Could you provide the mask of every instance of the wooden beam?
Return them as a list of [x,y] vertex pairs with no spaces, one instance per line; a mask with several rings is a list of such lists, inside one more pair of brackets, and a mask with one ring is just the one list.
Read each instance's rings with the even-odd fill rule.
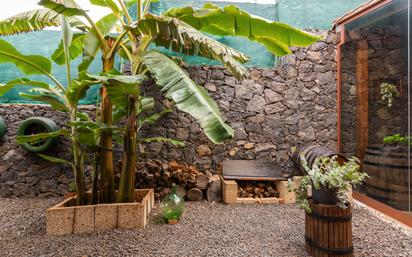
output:
[[368,81],[368,44],[367,40],[360,40],[358,44],[356,55],[356,96],[357,101],[356,112],[356,135],[357,145],[356,156],[361,160],[364,158],[365,152],[368,142]]

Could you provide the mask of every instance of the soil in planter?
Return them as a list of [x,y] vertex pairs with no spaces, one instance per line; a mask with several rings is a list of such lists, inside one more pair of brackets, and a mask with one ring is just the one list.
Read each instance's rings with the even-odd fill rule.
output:
[[[29,136],[30,135],[35,135],[41,133],[46,133],[48,132],[46,128],[39,124],[29,124],[24,130],[24,134]],[[32,146],[38,146],[43,145],[46,141],[46,139],[43,139],[38,141],[29,143]]]

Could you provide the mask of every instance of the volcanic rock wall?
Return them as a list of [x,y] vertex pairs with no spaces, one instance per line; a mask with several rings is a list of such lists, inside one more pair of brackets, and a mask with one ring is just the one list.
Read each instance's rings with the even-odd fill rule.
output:
[[[206,88],[218,104],[225,120],[235,131],[235,138],[222,145],[214,145],[208,140],[195,120],[180,111],[172,112],[157,124],[143,129],[142,136],[165,136],[186,141],[186,148],[177,148],[164,143],[152,143],[140,147],[142,152],[141,157],[147,159],[155,159],[165,162],[175,160],[195,165],[201,170],[216,173],[218,165],[225,159],[275,160],[280,163],[286,172],[291,172],[294,168],[287,154],[291,147],[317,143],[336,149],[336,73],[335,50],[336,38],[334,33],[325,33],[323,39],[307,48],[293,48],[293,54],[281,58],[279,67],[270,69],[250,69],[250,78],[239,82],[220,67],[188,67],[187,71],[195,81]],[[42,105],[2,105],[0,109],[0,114],[6,121],[9,127],[6,136],[0,140],[0,196],[44,196],[64,194],[68,189],[68,184],[73,178],[69,167],[49,163],[22,149],[15,142],[15,136],[18,125],[23,119],[33,116],[49,117],[62,126],[65,120],[64,114],[59,114]],[[148,86],[145,93],[158,99],[155,107],[160,110],[172,104],[162,99],[153,84]],[[70,158],[69,144],[63,141],[48,154]],[[91,114],[94,107],[85,107]]]

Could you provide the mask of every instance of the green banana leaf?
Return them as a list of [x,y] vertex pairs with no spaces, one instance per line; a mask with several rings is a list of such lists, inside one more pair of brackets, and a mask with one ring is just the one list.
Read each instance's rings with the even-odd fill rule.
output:
[[25,55],[21,53],[14,47],[6,41],[0,38],[0,63],[12,63],[20,70],[24,73],[28,75],[37,74],[51,74],[52,64],[50,60],[42,56],[36,55]]
[[115,2],[114,0],[90,0],[90,3],[94,5],[110,8],[114,14],[121,15],[121,12],[118,6]]
[[[82,63],[78,67],[79,72],[86,71],[92,62],[99,51],[101,44],[102,44],[94,30],[89,30],[84,39],[83,46],[84,54]],[[112,13],[103,17],[98,21],[96,23],[97,28],[99,29],[104,36],[109,35],[110,31],[111,31],[118,21],[117,17]]]
[[[43,30],[44,28],[53,26],[56,27],[60,25],[59,14],[52,10],[46,9],[35,9],[37,10],[32,10],[21,13],[0,21],[0,35],[3,36],[11,35],[36,31]],[[86,25],[76,17],[70,17],[69,22],[72,27],[82,30],[86,29]]]
[[229,5],[222,8],[208,2],[202,9],[196,9],[190,6],[181,8],[173,8],[164,13],[165,16],[174,17],[179,19],[187,23],[197,29],[204,32],[220,36],[239,36],[248,38],[250,40],[255,41],[263,45],[272,53],[279,56],[290,54],[289,46],[307,46],[317,41],[319,37],[307,33],[301,30],[295,28],[289,25],[278,22],[270,21],[260,17],[252,15],[244,11],[233,5]]
[[80,8],[76,3],[74,0],[41,0],[38,4],[65,16],[69,17],[74,16],[83,16],[86,12]]
[[234,136],[234,131],[222,119],[220,112],[216,103],[208,94],[206,90],[193,82],[188,76],[176,63],[166,56],[160,53],[152,51],[147,53],[143,58],[144,62],[148,69],[154,77],[158,86],[167,99],[173,100],[176,104],[177,108],[189,114],[198,120],[205,133],[212,142],[218,144]]
[[184,22],[175,18],[166,17],[162,17],[150,14],[146,14],[145,17],[133,25],[135,33],[149,35],[156,44],[172,50],[178,52],[190,55],[198,55],[220,61],[236,78],[240,79],[247,76],[249,72],[239,63],[246,63],[249,59],[247,56],[240,52],[215,40],[200,32],[191,26]]
[[[86,35],[84,34],[76,33],[78,34],[74,34],[72,41],[69,47],[69,61],[75,60],[78,57],[83,53],[83,46],[84,40]],[[58,47],[51,56],[51,58],[56,64],[60,65],[64,65],[65,63],[65,55],[64,51],[63,40],[61,40],[58,46]]]
[[101,82],[97,80],[86,79],[82,79],[84,80],[74,80],[71,84],[71,86],[67,89],[66,96],[69,102],[74,105],[78,103],[81,99],[85,97],[86,95],[87,90],[93,85],[99,84]]
[[162,142],[169,143],[175,146],[180,147],[184,147],[185,145],[185,143],[181,141],[174,139],[162,137],[155,137],[151,138],[142,138],[138,140],[140,144],[141,143],[149,143]]
[[60,129],[58,130],[53,132],[47,133],[41,133],[33,135],[29,135],[19,136],[16,137],[16,140],[18,144],[33,143],[39,142],[46,139],[51,138],[53,138],[61,136],[68,136],[70,132],[66,129]]
[[141,125],[148,124],[152,124],[156,123],[156,122],[167,114],[173,112],[173,110],[171,109],[166,109],[162,111],[151,115],[147,117],[143,118],[139,118],[139,124]]
[[40,157],[48,161],[55,163],[66,164],[66,163],[69,164],[73,165],[72,163],[66,160],[59,158],[47,155],[41,154],[36,154]]
[[0,84],[0,96],[2,96],[10,90],[16,86],[26,86],[42,88],[46,90],[50,91],[50,85],[44,82],[38,81],[33,81],[29,79],[25,78],[19,78],[8,82],[5,84]]
[[68,107],[63,104],[60,100],[53,96],[46,94],[41,94],[39,95],[37,94],[33,95],[35,94],[20,93],[19,95],[22,97],[30,99],[30,100],[43,102],[48,104],[54,109],[58,111],[66,112],[70,112],[69,111]]

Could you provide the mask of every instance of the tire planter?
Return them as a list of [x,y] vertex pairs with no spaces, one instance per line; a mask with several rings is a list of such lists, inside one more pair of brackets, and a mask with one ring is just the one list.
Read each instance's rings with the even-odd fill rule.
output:
[[[29,135],[41,133],[48,133],[53,132],[58,130],[59,128],[56,123],[49,119],[42,117],[33,117],[25,120],[21,123],[16,134],[20,136],[25,135]],[[35,153],[40,153],[45,151],[49,149],[53,146],[58,142],[58,137],[53,138],[49,138],[37,143],[33,144],[26,143],[21,145],[25,150]]]
[[3,118],[0,115],[0,139],[4,136],[7,130],[7,126]]

